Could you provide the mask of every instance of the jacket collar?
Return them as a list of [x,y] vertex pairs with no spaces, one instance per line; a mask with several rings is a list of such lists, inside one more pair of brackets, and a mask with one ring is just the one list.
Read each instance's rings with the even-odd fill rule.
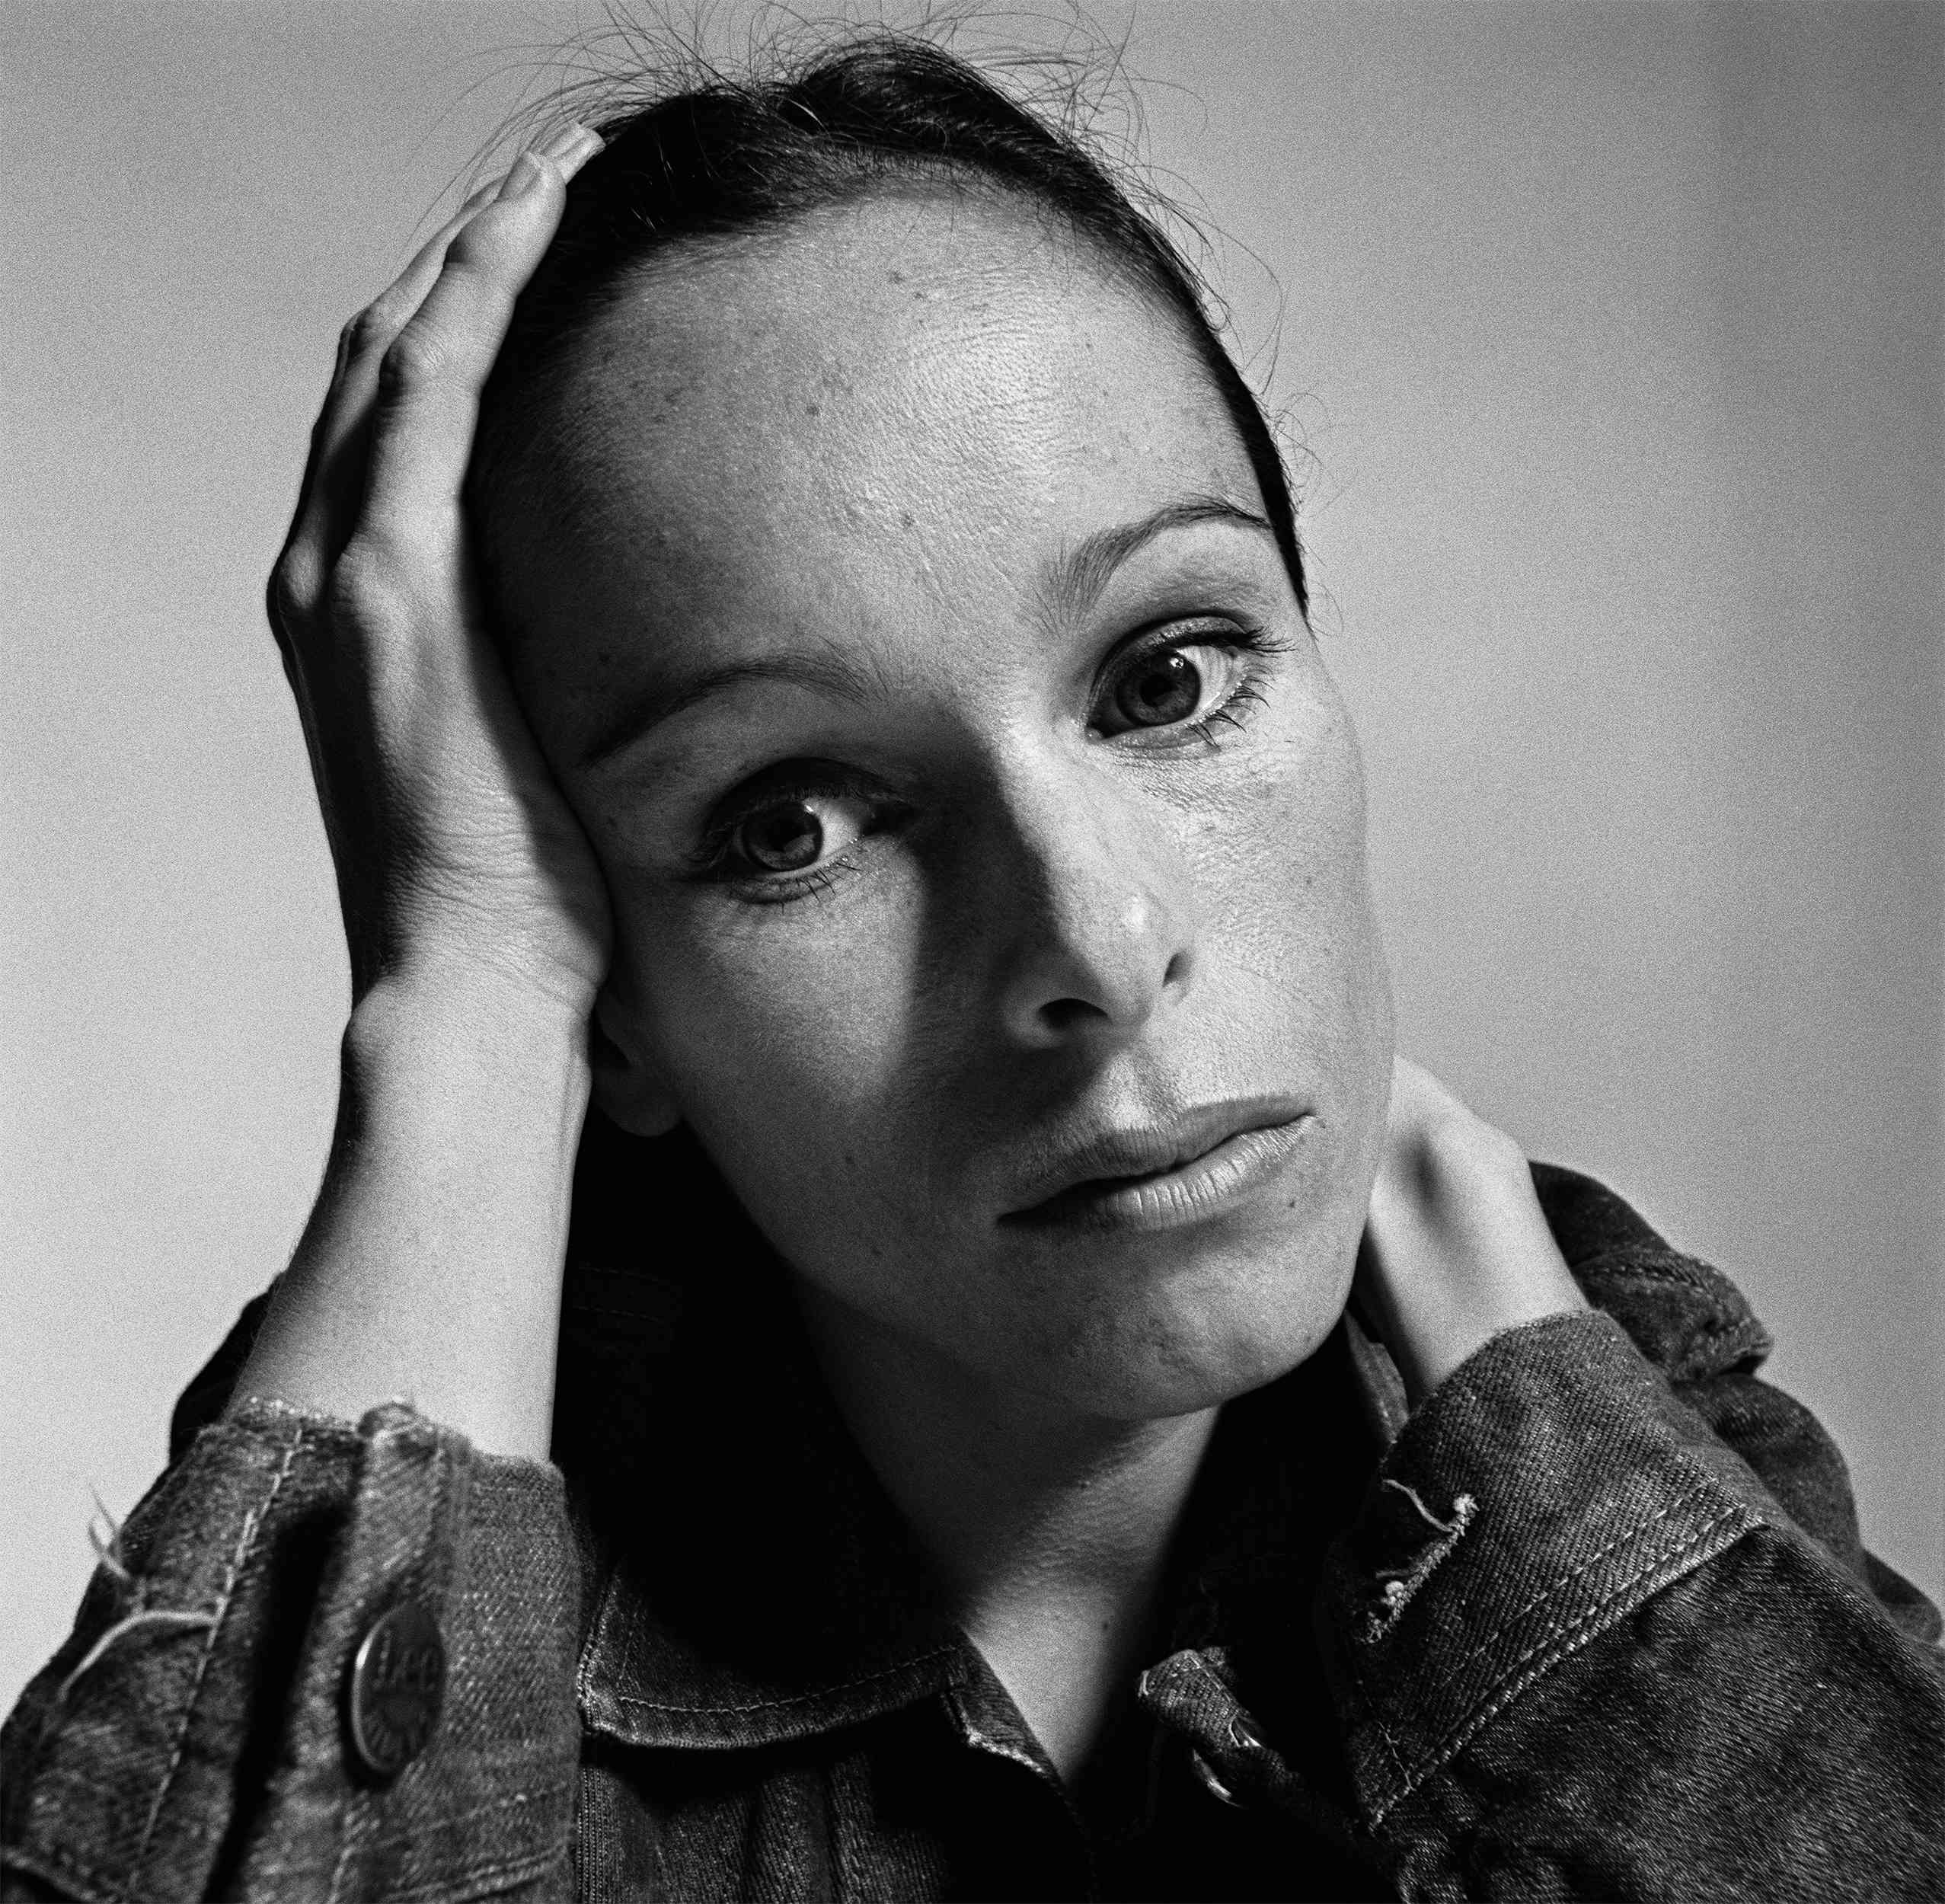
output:
[[810,1367],[780,1356],[762,1373],[711,1396],[688,1390],[679,1411],[657,1411],[663,1429],[647,1444],[661,1452],[649,1474],[632,1462],[606,1476],[607,1509],[592,1516],[610,1530],[580,1672],[579,1694],[586,1724],[632,1746],[710,1749],[766,1746],[863,1722],[963,1682],[972,1669],[969,1643],[932,1599],[924,1565]]

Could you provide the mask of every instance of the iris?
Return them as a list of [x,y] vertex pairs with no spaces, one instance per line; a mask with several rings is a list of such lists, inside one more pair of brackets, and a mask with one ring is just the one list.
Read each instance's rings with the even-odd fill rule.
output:
[[1117,685],[1115,697],[1119,712],[1133,725],[1154,727],[1180,722],[1192,715],[1202,696],[1202,679],[1199,670],[1181,650],[1167,650],[1155,655]]
[[816,863],[823,851],[824,829],[816,813],[806,802],[797,800],[765,807],[744,823],[736,845],[747,861],[766,871],[783,872],[797,871]]

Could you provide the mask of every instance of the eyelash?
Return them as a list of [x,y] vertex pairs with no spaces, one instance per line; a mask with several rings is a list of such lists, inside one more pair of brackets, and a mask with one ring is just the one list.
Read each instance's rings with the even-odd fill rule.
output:
[[[757,903],[787,903],[822,894],[859,865],[847,851],[797,874],[749,873],[730,863],[736,835],[744,823],[765,809],[792,800],[848,795],[873,802],[877,811],[893,813],[897,803],[885,799],[861,775],[830,763],[816,763],[825,769],[819,774],[761,782],[744,797],[733,797],[712,816],[690,864],[690,877],[699,882],[741,888],[743,896]],[[1130,727],[1119,732],[1192,736],[1211,752],[1222,749],[1213,729],[1220,724],[1241,731],[1249,718],[1247,708],[1265,702],[1268,657],[1288,651],[1290,644],[1253,625],[1226,621],[1209,628],[1171,628],[1165,637],[1144,644],[1139,636],[1112,656],[1097,676],[1091,701],[1097,705],[1116,675],[1154,656],[1200,647],[1223,648],[1247,657],[1251,663],[1220,705],[1196,720],[1145,730]],[[1150,749],[1182,746],[1180,740],[1136,743]],[[875,824],[864,837],[886,829]]]
[[800,875],[766,877],[727,875],[730,881],[745,886],[748,896],[759,903],[782,904],[813,897],[832,887],[840,875],[858,870],[856,861],[841,855]]

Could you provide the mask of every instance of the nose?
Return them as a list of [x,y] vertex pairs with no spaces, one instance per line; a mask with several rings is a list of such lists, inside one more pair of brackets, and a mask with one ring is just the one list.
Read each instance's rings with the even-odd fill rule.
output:
[[1192,892],[1179,845],[1165,819],[1137,795],[1086,771],[1008,789],[1004,822],[1009,848],[992,861],[1001,877],[988,922],[1000,926],[999,1011],[1005,1036],[1017,1046],[1036,1050],[1125,1043],[1190,986],[1196,963]]

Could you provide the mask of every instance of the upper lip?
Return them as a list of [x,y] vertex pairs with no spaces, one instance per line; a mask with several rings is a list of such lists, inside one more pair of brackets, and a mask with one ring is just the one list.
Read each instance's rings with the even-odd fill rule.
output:
[[1189,1108],[1160,1121],[1100,1132],[1062,1149],[1056,1161],[1033,1180],[1008,1216],[1024,1216],[1084,1184],[1148,1177],[1172,1170],[1193,1161],[1242,1132],[1281,1126],[1307,1113],[1308,1106],[1289,1097],[1257,1097],[1228,1101]]

